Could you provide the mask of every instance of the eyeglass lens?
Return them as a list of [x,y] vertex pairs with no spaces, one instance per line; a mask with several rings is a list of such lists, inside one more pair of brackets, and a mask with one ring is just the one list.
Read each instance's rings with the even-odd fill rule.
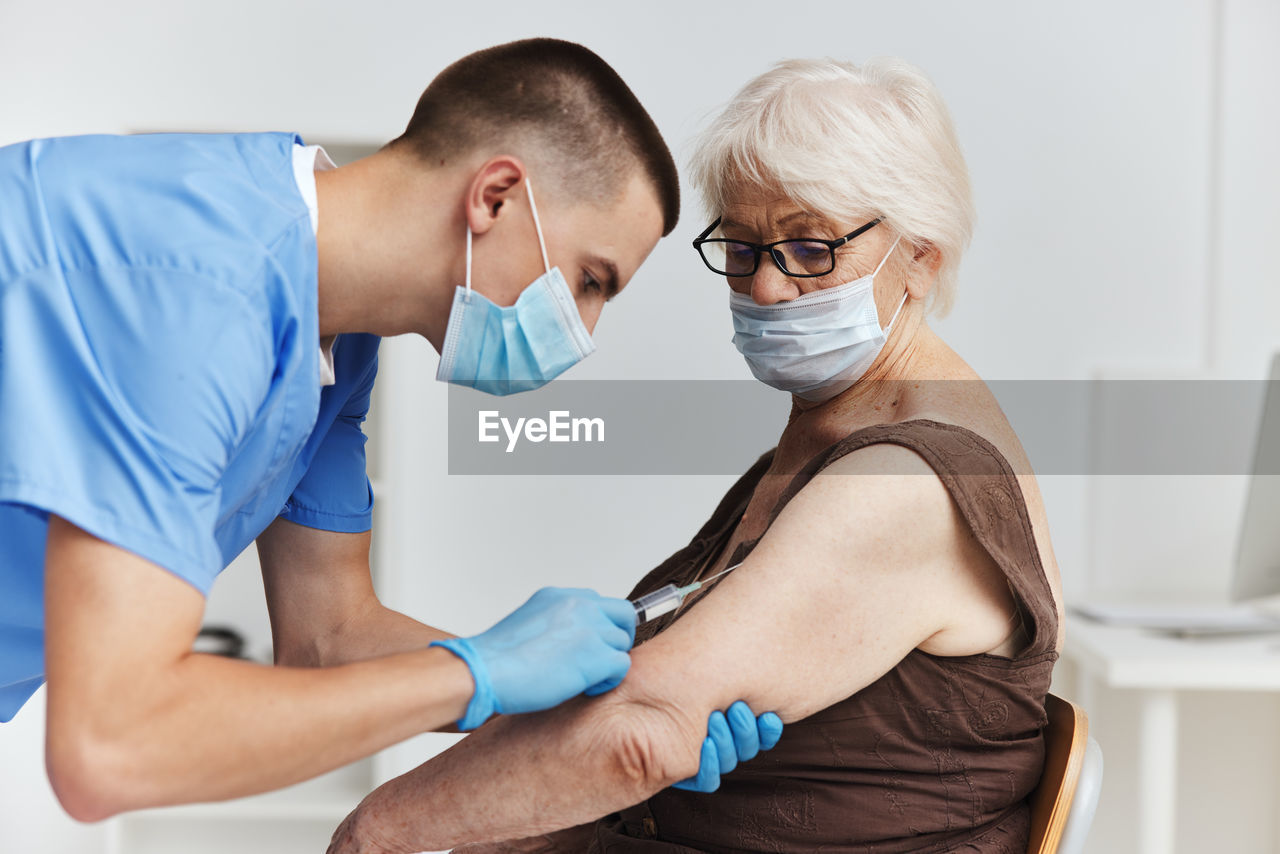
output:
[[[826,274],[833,268],[834,262],[831,249],[824,243],[801,240],[794,240],[781,243],[771,248],[769,252],[785,273],[792,275],[810,276]],[[702,244],[700,248],[708,262],[714,269],[728,276],[748,276],[754,273],[756,266],[756,250],[752,245],[733,241],[713,241]]]

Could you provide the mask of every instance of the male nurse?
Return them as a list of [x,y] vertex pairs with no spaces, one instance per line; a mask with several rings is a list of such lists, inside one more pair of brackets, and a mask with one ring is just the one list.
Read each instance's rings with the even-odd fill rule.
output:
[[[425,731],[450,726],[471,729],[493,714],[531,712],[614,687],[626,674],[636,618],[629,603],[583,590],[544,589],[488,631],[459,639],[381,606],[369,573],[371,504],[361,425],[369,407],[380,337],[417,332],[442,353],[437,378],[498,394],[537,388],[588,354],[598,314],[676,221],[679,191],[674,163],[653,122],[616,72],[588,49],[555,40],[529,40],[473,53],[443,71],[425,91],[404,134],[374,155],[340,169],[291,134],[167,135],[37,140],[0,149],[0,720],[7,720],[47,680],[47,767],[54,791],[73,818],[94,820],[141,807],[237,797],[296,783]],[[274,636],[275,667],[191,653],[207,592],[220,570],[256,540]],[[736,750],[732,741],[708,739],[701,785],[710,789]]]

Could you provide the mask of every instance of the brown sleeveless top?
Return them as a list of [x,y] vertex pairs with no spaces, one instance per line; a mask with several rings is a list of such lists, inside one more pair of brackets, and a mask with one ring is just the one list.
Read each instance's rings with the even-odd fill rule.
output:
[[[1054,662],[1058,621],[1052,593],[1037,551],[1025,502],[1011,466],[989,441],[964,428],[927,419],[862,428],[824,451],[796,475],[773,509],[769,523],[812,477],[842,456],[874,443],[893,443],[914,450],[936,471],[978,541],[1006,575],[1024,625],[1027,645],[1011,659],[986,654],[942,658],[915,649],[887,674],[850,697],[786,727],[777,746],[725,776],[718,792],[711,795],[668,789],[643,803],[598,821],[591,851],[597,854],[691,854],[695,852],[969,852],[1023,854],[1027,843],[1029,817],[1026,799],[1040,777],[1043,764],[1044,703]],[[770,451],[737,482],[691,543],[650,573],[632,592],[633,598],[670,582],[693,581],[723,550],[773,456]],[[639,627],[637,644],[668,628],[677,617],[670,614]],[[741,561],[756,543],[742,543],[729,563]]]

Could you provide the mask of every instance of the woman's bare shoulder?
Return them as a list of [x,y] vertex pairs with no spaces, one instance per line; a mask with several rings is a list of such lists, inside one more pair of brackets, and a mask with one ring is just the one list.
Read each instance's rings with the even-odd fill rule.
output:
[[[1048,516],[1033,465],[1020,439],[991,389],[967,364],[960,362],[942,377],[919,382],[901,415],[904,420],[927,419],[964,428],[989,442],[1005,459],[1016,476],[1030,518],[1040,560],[1053,593],[1061,627],[1063,615],[1060,574],[1051,540]],[[1063,634],[1060,629],[1058,647]]]

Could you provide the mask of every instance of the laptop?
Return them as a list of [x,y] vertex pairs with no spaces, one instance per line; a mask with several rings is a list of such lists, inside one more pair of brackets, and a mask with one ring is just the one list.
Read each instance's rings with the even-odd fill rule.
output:
[[1280,541],[1280,466],[1280,352],[1272,358],[1242,522],[1239,530],[1231,583],[1231,603],[1198,605],[1144,604],[1090,604],[1071,606],[1073,612],[1099,623],[1143,628],[1182,637],[1206,637],[1275,632],[1280,632]]

